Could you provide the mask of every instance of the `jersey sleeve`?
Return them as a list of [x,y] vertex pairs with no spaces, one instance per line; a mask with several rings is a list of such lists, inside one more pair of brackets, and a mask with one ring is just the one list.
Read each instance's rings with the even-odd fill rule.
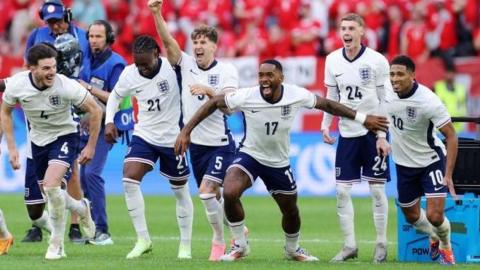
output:
[[193,57],[189,55],[182,51],[181,54],[181,56],[177,64],[182,69],[187,68],[189,62],[192,61]]
[[7,78],[4,80],[5,84],[5,91],[4,91],[2,99],[5,104],[11,107],[15,106],[18,101],[18,98],[14,96],[15,91],[16,92],[13,86],[13,84],[12,79],[8,78]]
[[227,91],[234,90],[238,89],[239,85],[239,77],[237,69],[232,65],[230,64],[228,64],[228,73],[227,71],[225,82],[221,90],[222,91]]
[[245,88],[243,89],[238,89],[238,90],[234,92],[230,92],[225,95],[225,102],[229,110],[239,110],[246,104],[248,96],[250,92],[250,88]]
[[377,88],[381,87],[386,88],[390,84],[389,81],[389,71],[390,69],[388,61],[385,57],[381,56],[379,57],[381,57],[375,71],[376,76],[375,77],[376,80],[375,85]]
[[429,111],[430,111],[430,119],[436,128],[440,129],[441,128],[450,122],[451,122],[451,117],[447,110],[445,106],[436,95],[434,100],[432,100],[432,106]]
[[89,94],[89,92],[79,83],[76,80],[70,79],[62,75],[58,75],[58,76],[62,76],[63,86],[67,91],[64,91],[69,94],[68,98],[72,101],[72,104],[77,107],[78,107],[82,106],[86,99]]
[[127,96],[131,95],[131,93],[132,89],[131,89],[128,77],[129,69],[125,68],[122,72],[119,77],[118,81],[115,86],[112,92],[114,94],[118,97],[123,98]]
[[299,96],[301,101],[300,102],[301,106],[306,108],[311,109],[315,107],[316,103],[316,95],[312,92],[304,88],[299,87]]
[[324,79],[324,83],[327,88],[330,87],[337,87],[337,83],[335,79],[335,77],[331,69],[332,63],[332,56],[330,55],[328,56],[327,57],[325,62]]

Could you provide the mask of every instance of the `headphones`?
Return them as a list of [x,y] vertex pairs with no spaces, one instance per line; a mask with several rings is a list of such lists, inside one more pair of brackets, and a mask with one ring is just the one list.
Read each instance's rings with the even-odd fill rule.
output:
[[106,43],[109,45],[113,44],[115,41],[115,37],[113,29],[109,22],[99,19],[100,20],[95,20],[89,27],[86,33],[86,37],[88,41],[89,37],[89,31],[91,26],[94,25],[103,25],[105,29],[106,39]]
[[63,11],[63,18],[66,23],[70,23],[72,21],[72,17],[73,17],[72,11],[70,8],[66,8],[61,0],[45,0],[44,4],[42,6],[39,11],[39,16],[41,20],[44,20],[44,16],[45,17],[42,11],[46,5],[52,5],[61,7]]

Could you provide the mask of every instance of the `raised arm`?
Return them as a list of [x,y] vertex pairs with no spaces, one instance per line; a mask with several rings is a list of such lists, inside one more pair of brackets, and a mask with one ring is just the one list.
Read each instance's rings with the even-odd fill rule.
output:
[[190,142],[190,135],[193,129],[202,121],[210,115],[217,109],[228,109],[228,108],[225,102],[225,94],[221,94],[215,96],[209,100],[197,110],[197,111],[192,117],[188,123],[184,126],[177,138],[175,145],[175,155],[183,155],[186,151]]
[[82,110],[90,114],[89,133],[90,133],[88,141],[84,148],[81,152],[78,160],[80,164],[85,164],[91,161],[94,155],[100,128],[103,113],[100,107],[91,95],[88,95],[85,101],[80,107]]
[[456,199],[456,194],[453,183],[453,172],[457,156],[458,148],[458,140],[453,124],[450,122],[445,125],[439,129],[444,136],[446,140],[447,155],[446,160],[446,167],[444,179],[444,183],[448,188],[451,195]]
[[380,116],[366,115],[351,109],[337,102],[324,98],[317,96],[315,108],[322,110],[330,114],[351,119],[357,121],[361,123],[368,129],[375,132],[379,130],[387,131],[388,127],[388,122],[386,117]]
[[167,52],[167,57],[171,65],[177,65],[181,57],[181,50],[178,44],[171,34],[168,32],[167,24],[164,19],[161,13],[162,6],[163,4],[163,0],[148,0],[148,6],[150,9],[154,18],[156,28],[157,32],[161,38]]
[[17,150],[13,133],[12,112],[13,108],[2,102],[0,115],[1,123],[1,129],[5,135],[6,140],[9,154],[9,160],[11,165],[14,170],[20,169],[19,155]]

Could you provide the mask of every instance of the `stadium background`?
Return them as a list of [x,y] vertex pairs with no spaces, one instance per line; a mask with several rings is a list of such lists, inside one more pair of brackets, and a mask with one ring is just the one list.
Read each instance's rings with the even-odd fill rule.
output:
[[[480,59],[477,55],[480,50],[480,36],[479,1],[473,0],[351,0],[179,0],[165,2],[164,14],[172,31],[184,50],[190,51],[188,34],[194,26],[203,23],[217,26],[220,33],[218,56],[233,63],[239,70],[241,86],[255,85],[259,61],[269,57],[278,57],[285,66],[286,81],[304,86],[320,95],[324,95],[323,78],[324,58],[327,53],[341,46],[341,41],[335,33],[337,19],[346,12],[357,12],[365,18],[367,26],[365,44],[382,52],[389,58],[401,53],[407,53],[417,60],[417,80],[428,86],[443,78],[446,64],[455,63],[458,81],[464,84],[469,93],[468,106],[469,116],[480,116]],[[297,118],[293,128],[291,147],[291,161],[301,195],[334,195],[334,160],[335,146],[323,144],[319,130],[323,113],[303,111]],[[131,63],[130,49],[134,38],[142,33],[156,36],[153,20],[144,0],[68,0],[64,3],[72,8],[76,23],[85,27],[95,19],[104,18],[112,23],[117,33],[117,40],[113,47]],[[25,38],[33,27],[44,24],[38,17],[38,12],[43,0],[1,0],[0,6],[0,79],[13,74],[22,68]],[[121,173],[125,145],[117,144],[110,153],[104,173],[107,192],[111,194],[122,194]],[[7,155],[0,155],[0,192],[23,192],[24,171],[11,171]],[[170,194],[170,188],[158,173],[149,173],[141,188],[148,194]],[[15,134],[23,162],[25,154],[25,125],[21,110],[15,112]],[[232,129],[238,138],[242,136],[242,122],[238,114],[229,118]],[[392,182],[387,185],[387,194],[392,197],[396,195],[395,189],[396,177],[393,169]],[[257,183],[247,194],[267,194],[263,184]],[[353,189],[355,195],[368,195],[368,187],[361,185]],[[475,126],[470,126],[461,136],[474,137]],[[2,154],[8,152],[3,141],[1,147]],[[197,192],[193,185],[191,191]]]

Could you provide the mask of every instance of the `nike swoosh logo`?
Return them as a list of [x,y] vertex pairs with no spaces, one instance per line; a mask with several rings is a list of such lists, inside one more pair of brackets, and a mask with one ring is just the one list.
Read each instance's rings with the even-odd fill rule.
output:
[[68,156],[59,156],[57,157],[63,159],[64,158],[68,158]]
[[379,176],[383,174],[383,172],[380,173],[374,172],[374,176]]
[[219,172],[211,171],[210,173],[214,175],[221,174],[221,172]]
[[185,170],[179,171],[179,174],[184,174],[187,170],[186,168]]
[[190,72],[196,75],[198,75],[196,72],[195,73],[193,69],[190,69]]
[[251,113],[255,113],[260,112],[259,110],[251,110]]
[[434,190],[437,191],[441,190],[443,187],[434,187]]
[[24,103],[26,103],[30,102],[30,100],[23,100]]
[[338,77],[344,74],[342,73],[338,74],[333,75],[336,77]]
[[139,90],[135,91],[137,94],[141,92],[142,92],[142,90]]

